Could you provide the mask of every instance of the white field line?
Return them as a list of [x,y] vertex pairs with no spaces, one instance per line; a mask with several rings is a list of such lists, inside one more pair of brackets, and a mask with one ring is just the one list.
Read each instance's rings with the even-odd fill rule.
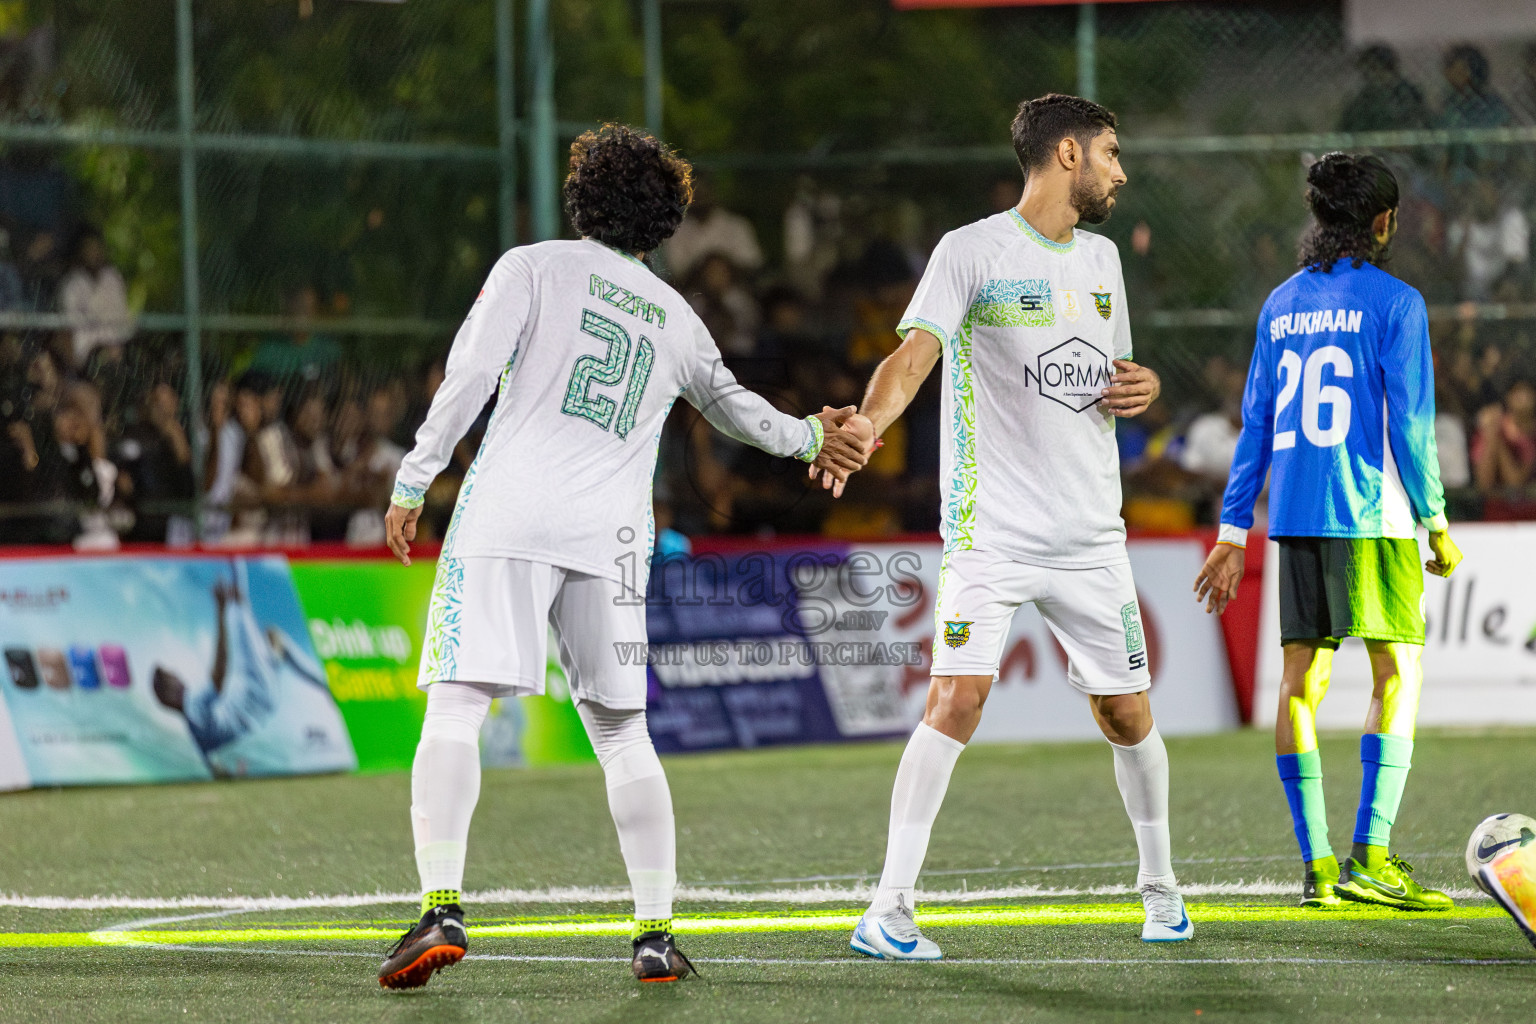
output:
[[[1395,966],[1512,966],[1536,968],[1536,957],[1516,958],[1420,958],[1416,959],[1279,957],[1186,958],[956,958],[897,965],[891,961],[878,963],[863,957],[850,956],[841,958],[804,959],[733,957],[693,957],[697,963],[726,966],[860,966],[873,971],[920,969],[930,970],[968,966],[1035,966],[1220,965],[1280,965],[1335,966],[1372,965]],[[378,954],[344,950],[265,949],[198,945],[147,944],[135,948],[146,951],[355,958],[377,959]],[[617,968],[627,963],[624,958],[543,955],[469,954],[464,961],[608,965]]]
[[[43,910],[134,910],[167,911],[199,909],[256,912],[327,908],[355,908],[417,903],[420,895],[416,892],[377,893],[293,896],[194,896],[159,898],[116,895],[83,897],[0,895],[0,907]],[[861,904],[872,898],[873,884],[856,885],[745,891],[720,887],[678,886],[675,899],[684,902],[728,904]],[[465,893],[465,903],[476,906],[530,904],[558,905],[625,904],[632,898],[628,887],[553,887],[542,889],[502,889]],[[918,891],[918,900],[929,903],[961,903],[1026,898],[1061,899],[1134,895],[1137,890],[1128,886],[1055,887],[1020,885],[989,888]],[[1180,888],[1186,897],[1229,896],[1269,897],[1299,895],[1299,883],[1261,878],[1251,881],[1188,884]],[[1451,888],[1445,892],[1459,901],[1488,898],[1474,888]]]

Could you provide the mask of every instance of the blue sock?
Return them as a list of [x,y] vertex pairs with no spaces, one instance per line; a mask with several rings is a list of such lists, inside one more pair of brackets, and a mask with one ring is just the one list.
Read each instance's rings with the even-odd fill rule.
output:
[[1366,734],[1361,737],[1360,751],[1363,773],[1361,794],[1354,835],[1354,843],[1385,848],[1389,846],[1390,832],[1398,810],[1411,764],[1413,740],[1389,734]]
[[1291,812],[1295,834],[1305,862],[1334,857],[1327,836],[1327,822],[1323,791],[1320,753],[1315,749],[1304,753],[1276,755],[1277,767]]

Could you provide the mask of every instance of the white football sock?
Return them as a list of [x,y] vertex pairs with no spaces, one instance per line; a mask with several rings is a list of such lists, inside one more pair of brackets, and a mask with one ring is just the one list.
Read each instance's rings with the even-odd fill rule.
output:
[[886,858],[871,909],[879,914],[894,908],[899,897],[904,897],[907,907],[913,907],[915,885],[925,858],[933,823],[940,809],[956,762],[966,744],[919,722],[904,750],[893,787]]
[[473,684],[439,681],[429,687],[421,738],[415,755],[412,774],[412,817],[416,858],[423,894],[440,890],[461,890],[470,822],[479,794],[481,775],[478,741],[480,727],[488,712],[492,699],[489,692]]
[[641,921],[670,920],[676,879],[676,856],[674,816],[668,783],[648,733],[645,711],[612,709],[581,700],[576,706],[605,774],[609,804],[635,900],[635,918]]
[[1176,881],[1171,861],[1171,844],[1169,822],[1169,769],[1166,747],[1154,723],[1148,735],[1136,745],[1124,746],[1112,743],[1116,779],[1125,807],[1134,827],[1139,853],[1138,887],[1151,883],[1175,886]]

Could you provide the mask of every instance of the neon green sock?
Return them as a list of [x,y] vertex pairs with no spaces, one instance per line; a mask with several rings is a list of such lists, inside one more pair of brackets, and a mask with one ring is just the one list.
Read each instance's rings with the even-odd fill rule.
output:
[[423,916],[434,907],[461,903],[461,891],[457,889],[440,889],[424,893],[421,902]]
[[1363,868],[1369,870],[1377,870],[1385,864],[1389,856],[1389,850],[1387,846],[1366,844],[1357,842],[1352,845],[1351,857]]
[[1338,883],[1340,875],[1340,869],[1336,857],[1330,856],[1306,862],[1305,870],[1309,878],[1316,881],[1331,883]]
[[672,922],[671,918],[663,919],[644,920],[636,918],[632,927],[632,940],[637,939],[643,934],[650,932],[661,932],[670,933],[672,929]]
[[1409,772],[1414,744],[1412,739],[1391,734],[1366,734],[1361,737],[1362,788],[1353,841],[1358,846],[1387,848],[1390,841],[1390,831],[1397,815]]

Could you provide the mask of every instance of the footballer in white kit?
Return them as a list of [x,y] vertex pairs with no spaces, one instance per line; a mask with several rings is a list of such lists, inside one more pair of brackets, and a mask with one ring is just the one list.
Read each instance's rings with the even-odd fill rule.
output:
[[[690,167],[652,137],[611,124],[574,142],[564,203],[582,240],[544,242],[511,250],[498,261],[454,341],[443,382],[398,474],[386,525],[391,548],[405,563],[426,490],[493,391],[498,399],[480,450],[463,482],[439,558],[419,679],[429,699],[413,770],[412,817],[423,896],[421,920],[394,947],[378,973],[386,988],[414,988],[463,956],[468,944],[460,902],[468,829],[479,789],[478,733],[494,697],[543,693],[548,629],[552,624],[574,701],[605,774],[610,804],[636,903],[632,967],[641,981],[674,981],[692,970],[670,935],[676,844],[670,793],[646,727],[646,665],[620,662],[616,646],[646,641],[644,592],[653,542],[651,486],[663,424],[676,398],[683,397],[726,434],[774,454],[802,459],[844,478],[863,463],[874,434],[850,407],[798,419],[737,385],[709,334],[687,302],[640,261],[676,229],[691,198]],[[844,427],[863,423],[862,437]]]
[[1026,182],[1018,207],[955,230],[940,241],[900,327],[903,344],[875,371],[860,410],[880,432],[900,415],[942,353],[944,382],[941,528],[944,539],[927,710],[904,752],[893,793],[886,861],[873,903],[853,933],[852,949],[882,959],[938,959],[941,950],[914,925],[914,887],[954,764],[980,720],[982,706],[995,679],[1013,616],[1021,604],[1033,603],[1069,657],[1069,682],[1084,694],[1113,751],[1117,781],[1137,835],[1146,941],[1179,941],[1193,934],[1171,866],[1167,808],[1168,760],[1146,701],[1150,678],[1139,608],[1125,545],[1115,419],[1143,412],[1161,389],[1155,374],[1134,364],[1118,251],[1110,240],[1074,228],[1107,220],[1122,173],[1114,114],[1086,99],[1053,94],[1021,104],[1011,132]]

